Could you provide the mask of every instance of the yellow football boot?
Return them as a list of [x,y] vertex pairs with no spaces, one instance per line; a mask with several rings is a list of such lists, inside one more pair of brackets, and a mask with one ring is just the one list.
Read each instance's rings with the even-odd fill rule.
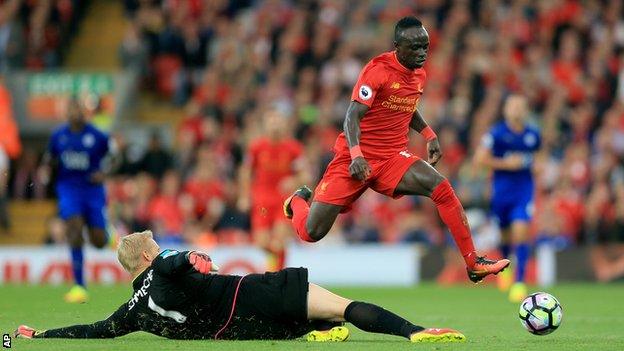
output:
[[410,337],[410,342],[463,342],[467,339],[463,334],[458,331],[452,329],[444,328],[428,328],[419,332],[413,333]]
[[497,277],[497,286],[500,292],[507,292],[510,288],[513,283],[513,270],[511,269],[506,269],[498,274]]
[[509,301],[515,303],[519,303],[523,301],[528,295],[526,284],[525,284],[521,282],[515,282],[511,287],[509,291]]
[[79,285],[74,285],[70,290],[69,292],[64,295],[64,300],[69,303],[86,303],[88,300],[88,293],[85,288]]
[[306,335],[306,340],[310,342],[342,342],[347,340],[350,334],[349,329],[343,326],[338,326],[326,331],[320,331],[316,330],[311,332]]

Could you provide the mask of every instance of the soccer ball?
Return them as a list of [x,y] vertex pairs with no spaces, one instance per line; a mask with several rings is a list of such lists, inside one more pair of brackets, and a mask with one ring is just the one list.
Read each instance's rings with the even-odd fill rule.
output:
[[526,330],[535,335],[546,335],[551,333],[557,329],[560,325],[562,320],[562,308],[558,300],[550,294],[543,292],[537,292],[530,295],[524,300],[520,306],[519,315],[522,324]]

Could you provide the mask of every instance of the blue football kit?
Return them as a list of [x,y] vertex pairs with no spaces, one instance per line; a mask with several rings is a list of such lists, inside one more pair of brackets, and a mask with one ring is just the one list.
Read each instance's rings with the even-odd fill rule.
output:
[[82,216],[89,227],[106,228],[105,209],[106,202],[104,185],[91,182],[91,176],[102,168],[102,161],[109,151],[109,137],[88,123],[80,132],[71,132],[69,125],[63,125],[53,133],[48,146],[48,150],[52,156],[58,160],[58,169],[56,185],[56,190],[59,202],[59,210],[61,218],[65,220],[75,216]]
[[510,129],[506,122],[500,122],[492,127],[483,139],[483,143],[491,152],[494,157],[503,158],[511,154],[520,154],[525,161],[521,169],[512,171],[504,170],[495,170],[493,175],[491,209],[492,213],[498,222],[501,228],[507,228],[515,221],[524,221],[528,222],[532,219],[533,205],[534,183],[531,169],[533,161],[533,155],[539,149],[541,141],[540,134],[537,128],[526,124],[524,131],[518,133]]

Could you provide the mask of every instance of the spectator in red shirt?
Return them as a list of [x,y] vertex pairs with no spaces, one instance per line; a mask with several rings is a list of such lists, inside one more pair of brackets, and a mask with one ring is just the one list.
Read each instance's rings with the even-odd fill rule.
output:
[[215,165],[215,156],[212,146],[208,144],[204,144],[199,149],[197,153],[197,163],[194,169],[184,185],[184,192],[192,198],[193,202],[193,208],[195,217],[206,224],[213,224],[219,218],[215,218],[217,214],[213,209],[217,206],[222,205],[224,197],[224,188],[222,180],[218,176],[218,169]]
[[161,240],[177,242],[181,240],[181,235],[184,225],[184,218],[180,198],[180,182],[179,175],[173,171],[169,171],[162,177],[160,193],[153,197],[149,203],[148,210],[152,226],[159,235]]

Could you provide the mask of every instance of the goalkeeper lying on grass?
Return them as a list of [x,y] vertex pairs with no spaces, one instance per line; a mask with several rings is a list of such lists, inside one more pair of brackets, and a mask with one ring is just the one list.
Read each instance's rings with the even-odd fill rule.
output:
[[16,330],[16,337],[31,338],[113,338],[137,331],[143,331],[173,339],[216,339],[237,340],[260,339],[295,339],[307,334],[308,341],[342,341],[347,339],[350,331],[341,325],[346,321],[365,331],[402,336],[414,342],[463,341],[466,337],[455,330],[420,327],[376,305],[345,299],[309,282],[306,268],[289,268],[278,272],[240,276],[216,274],[217,268],[206,254],[194,251],[180,252],[173,250],[160,250],[150,231],[128,235],[121,240],[118,250],[118,258],[123,267],[134,277],[132,297],[122,305],[107,319],[86,325],[78,325],[40,331],[23,325]]

